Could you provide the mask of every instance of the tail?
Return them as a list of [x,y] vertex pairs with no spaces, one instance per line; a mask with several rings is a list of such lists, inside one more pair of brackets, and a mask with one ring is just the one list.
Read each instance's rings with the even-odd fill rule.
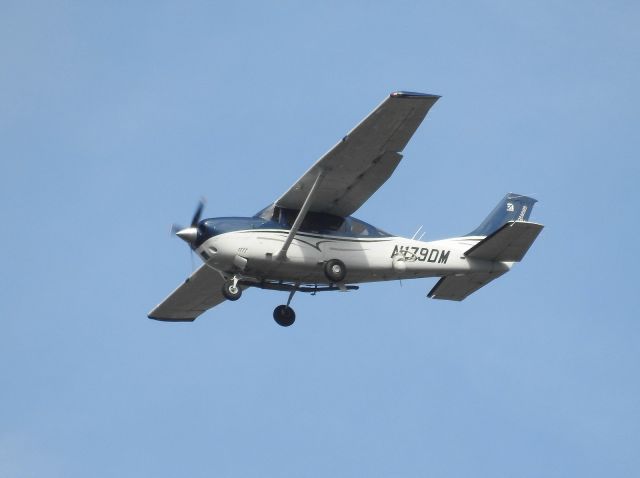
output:
[[442,277],[428,294],[429,298],[460,301],[509,270],[511,264],[504,264],[521,261],[528,250],[544,227],[544,225],[528,222],[533,206],[537,201],[532,198],[512,193],[508,193],[498,204],[485,220],[467,236],[485,236],[463,254],[468,258],[494,262],[502,262],[505,268],[495,268],[488,272],[472,272],[465,274],[455,274]]
[[508,193],[478,227],[466,236],[488,236],[495,232],[508,222],[513,221],[528,221],[533,207],[537,200],[530,197],[512,193]]

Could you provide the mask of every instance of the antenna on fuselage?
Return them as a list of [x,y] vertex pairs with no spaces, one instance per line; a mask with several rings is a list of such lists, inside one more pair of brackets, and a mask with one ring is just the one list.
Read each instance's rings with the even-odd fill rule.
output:
[[[423,226],[424,225],[420,225],[420,226],[417,231],[416,231],[412,237],[412,240],[416,240],[415,239],[418,234],[422,230]],[[424,236],[424,233],[423,234]]]

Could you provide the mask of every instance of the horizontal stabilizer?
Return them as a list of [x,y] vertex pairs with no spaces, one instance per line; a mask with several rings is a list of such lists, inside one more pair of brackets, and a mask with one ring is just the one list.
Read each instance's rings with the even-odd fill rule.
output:
[[490,282],[507,272],[505,271],[498,271],[489,273],[473,273],[457,276],[446,276],[441,278],[431,290],[428,294],[429,298],[446,300],[461,301],[471,294]]
[[516,262],[521,261],[524,256],[543,228],[544,226],[536,223],[519,221],[512,221],[507,223],[495,232],[482,240],[467,251],[464,256],[471,258],[495,261]]

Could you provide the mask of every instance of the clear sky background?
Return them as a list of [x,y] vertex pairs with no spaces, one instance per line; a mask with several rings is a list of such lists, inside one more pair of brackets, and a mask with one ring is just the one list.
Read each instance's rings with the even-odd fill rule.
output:
[[[0,291],[0,477],[323,477],[327,476],[562,477],[637,476],[640,471],[640,330],[638,308],[638,235],[640,16],[639,2],[353,2],[37,2],[0,0]],[[355,215],[387,231],[410,236],[423,224],[429,240],[465,233],[477,225],[508,190],[538,198],[532,219],[547,226],[525,259],[510,273],[459,304],[425,298],[435,279],[365,285],[359,292],[295,296],[296,324],[287,330],[274,324],[271,309],[286,300],[286,293],[249,290],[239,302],[223,304],[188,325],[149,321],[145,315],[192,271],[187,246],[167,233],[171,222],[188,223],[200,195],[209,198],[205,216],[251,215],[277,198],[318,158],[390,93],[400,89],[443,95],[412,140],[396,173]]]

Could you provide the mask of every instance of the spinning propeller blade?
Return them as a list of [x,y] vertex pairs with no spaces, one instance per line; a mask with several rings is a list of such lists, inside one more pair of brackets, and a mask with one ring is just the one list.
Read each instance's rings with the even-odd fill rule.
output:
[[175,235],[179,237],[190,245],[192,246],[197,238],[197,227],[201,217],[206,202],[204,198],[201,198],[197,206],[194,214],[192,218],[190,226],[185,228],[177,224],[172,224],[170,231],[172,235]]
[[191,222],[191,227],[197,227],[199,221],[206,202],[204,198],[201,198],[199,202]]
[[170,235],[174,235],[179,231],[183,229],[183,228],[181,225],[174,223],[171,226],[170,231]]

